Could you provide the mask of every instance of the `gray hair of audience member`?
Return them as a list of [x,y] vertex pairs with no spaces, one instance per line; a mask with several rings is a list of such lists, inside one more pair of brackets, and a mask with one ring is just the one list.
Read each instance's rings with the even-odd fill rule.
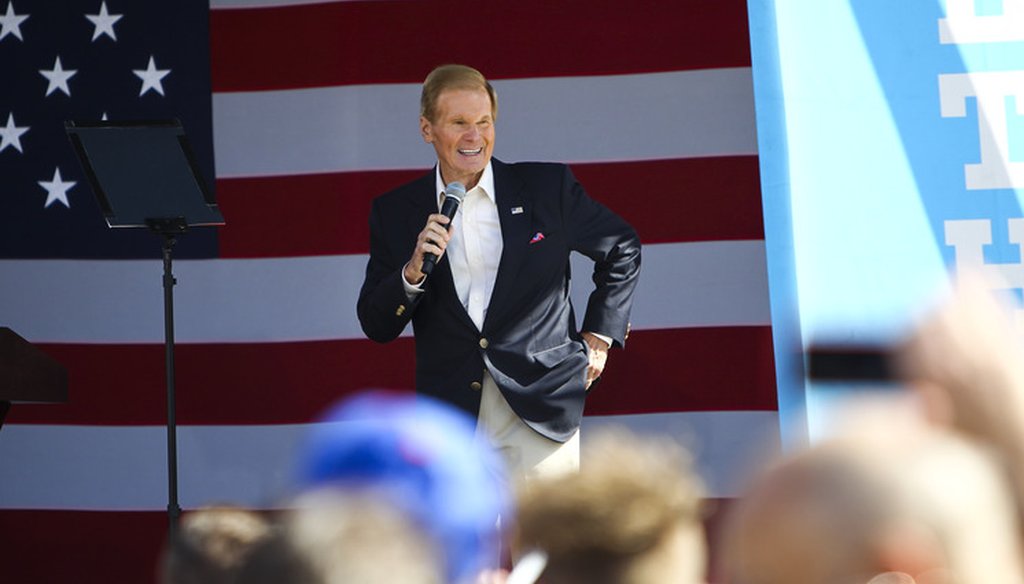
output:
[[515,550],[526,552],[537,548],[549,556],[542,580],[549,584],[640,584],[674,582],[685,584],[703,582],[706,571],[706,545],[700,507],[701,487],[690,469],[690,458],[682,448],[668,440],[642,439],[620,428],[592,433],[584,447],[580,473],[524,483],[519,494],[519,510],[513,538]]
[[720,570],[729,584],[852,584],[883,582],[1020,584],[1023,580],[1009,484],[987,451],[966,438],[910,417],[889,415],[881,419],[863,416],[856,430],[828,440],[786,460],[764,474],[735,506],[725,529]]
[[284,515],[280,529],[255,552],[240,572],[239,584],[404,584],[440,584],[444,582],[443,557],[433,546],[429,537],[400,511],[368,493],[327,489],[301,495]]
[[263,516],[251,510],[233,506],[212,506],[187,512],[182,516],[177,534],[165,547],[160,564],[160,581],[164,584],[229,584],[234,582],[237,572],[253,549],[270,535],[271,528]]

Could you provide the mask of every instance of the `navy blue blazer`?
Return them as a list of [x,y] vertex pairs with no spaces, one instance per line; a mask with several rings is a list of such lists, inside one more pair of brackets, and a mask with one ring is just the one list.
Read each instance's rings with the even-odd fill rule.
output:
[[429,214],[438,212],[435,171],[374,199],[370,219],[370,256],[356,311],[366,336],[378,342],[392,341],[412,320],[416,350],[416,387],[419,392],[440,398],[476,416],[480,405],[480,383],[486,368],[514,411],[532,428],[553,440],[566,441],[580,425],[584,405],[588,350],[578,332],[569,293],[571,251],[577,251],[595,260],[593,279],[596,287],[589,297],[582,329],[611,337],[618,347],[625,343],[632,299],[640,268],[641,246],[635,230],[616,214],[587,195],[566,165],[549,163],[506,164],[492,158],[497,203],[503,240],[503,251],[482,331],[477,328],[456,295],[449,263],[443,255],[425,285],[425,291],[409,301],[400,276]]

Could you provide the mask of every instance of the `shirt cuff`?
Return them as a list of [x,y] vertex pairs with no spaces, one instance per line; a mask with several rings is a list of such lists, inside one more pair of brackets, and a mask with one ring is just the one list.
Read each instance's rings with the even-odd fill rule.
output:
[[423,292],[423,286],[425,279],[418,284],[412,284],[408,282],[404,275],[406,264],[401,271],[401,278],[404,290],[409,300],[414,299],[419,294]]
[[613,344],[613,339],[605,335],[598,333],[591,332],[592,335],[605,342],[609,349]]

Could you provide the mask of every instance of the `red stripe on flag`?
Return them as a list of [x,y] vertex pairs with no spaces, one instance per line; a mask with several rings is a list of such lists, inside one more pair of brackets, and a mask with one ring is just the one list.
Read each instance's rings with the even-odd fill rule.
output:
[[[181,424],[264,424],[308,422],[339,398],[365,388],[412,388],[414,381],[414,354],[412,338],[402,338],[383,346],[367,340],[236,344],[183,344],[176,347],[177,420]],[[588,400],[587,414],[600,415],[687,411],[750,410],[776,410],[775,384],[770,327],[720,327],[636,331],[630,337],[627,351],[613,351],[605,379]],[[131,345],[42,344],[41,349],[69,369],[70,403],[66,404],[14,404],[7,422],[100,425],[158,425],[166,422],[163,345]]]
[[[384,346],[365,340],[318,341],[286,343],[178,344],[175,351],[177,420],[179,424],[264,424],[308,422],[336,399],[362,388],[412,388],[414,381],[414,356],[412,339],[404,337]],[[166,422],[166,402],[163,345],[154,344],[113,345],[43,344],[38,347],[69,369],[69,404],[25,404],[12,407],[8,422],[102,425],[131,424],[161,424]]]
[[166,539],[168,524],[167,514],[158,512],[109,512],[30,510],[0,510],[0,577],[6,584],[57,582],[96,583],[155,582],[159,555]]
[[719,327],[680,329],[646,330],[632,334],[628,340],[626,351],[610,351],[607,369],[598,386],[588,395],[585,415],[609,415],[668,412],[672,411],[777,410],[777,399],[771,327]]
[[638,161],[609,164],[572,164],[573,171],[592,196],[612,209],[636,228],[644,244],[720,240],[759,240],[764,238],[758,156],[723,156],[721,157]]
[[500,3],[461,0],[441,2],[343,2],[249,10],[211,10],[211,65],[214,91],[245,91],[375,83],[419,83],[434,66],[452,62],[466,63],[479,68],[491,79],[506,78],[599,75],[750,66],[746,3],[742,0],[721,0],[714,2],[557,2],[534,0]]
[[[40,583],[71,582],[84,584],[97,583],[157,582],[158,562],[165,540],[168,521],[166,513],[157,511],[133,512],[48,511],[36,510],[0,510],[0,558],[4,559],[0,573],[6,583]],[[717,498],[704,500],[702,515],[710,544],[711,560],[715,559],[722,527],[734,499]]]
[[237,179],[218,179],[216,183],[218,204],[228,223],[219,229],[219,256],[226,258],[254,258],[369,253],[369,217],[372,198],[422,175],[426,170],[374,171]]
[[[402,170],[217,180],[218,203],[228,222],[219,231],[221,257],[250,258],[368,253],[368,219],[372,198],[424,174],[425,170]],[[571,165],[574,172],[591,195],[631,222],[645,243],[764,239],[758,161],[756,156],[721,157]]]

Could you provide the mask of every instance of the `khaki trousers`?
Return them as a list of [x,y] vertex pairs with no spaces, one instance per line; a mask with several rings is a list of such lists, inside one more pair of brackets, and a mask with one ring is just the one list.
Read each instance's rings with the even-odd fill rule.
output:
[[531,428],[513,411],[489,374],[485,371],[482,386],[482,394],[477,429],[477,439],[488,442],[504,461],[508,478],[512,481],[539,478],[548,478],[578,471],[580,458],[579,431],[563,443],[552,440],[540,434]]

